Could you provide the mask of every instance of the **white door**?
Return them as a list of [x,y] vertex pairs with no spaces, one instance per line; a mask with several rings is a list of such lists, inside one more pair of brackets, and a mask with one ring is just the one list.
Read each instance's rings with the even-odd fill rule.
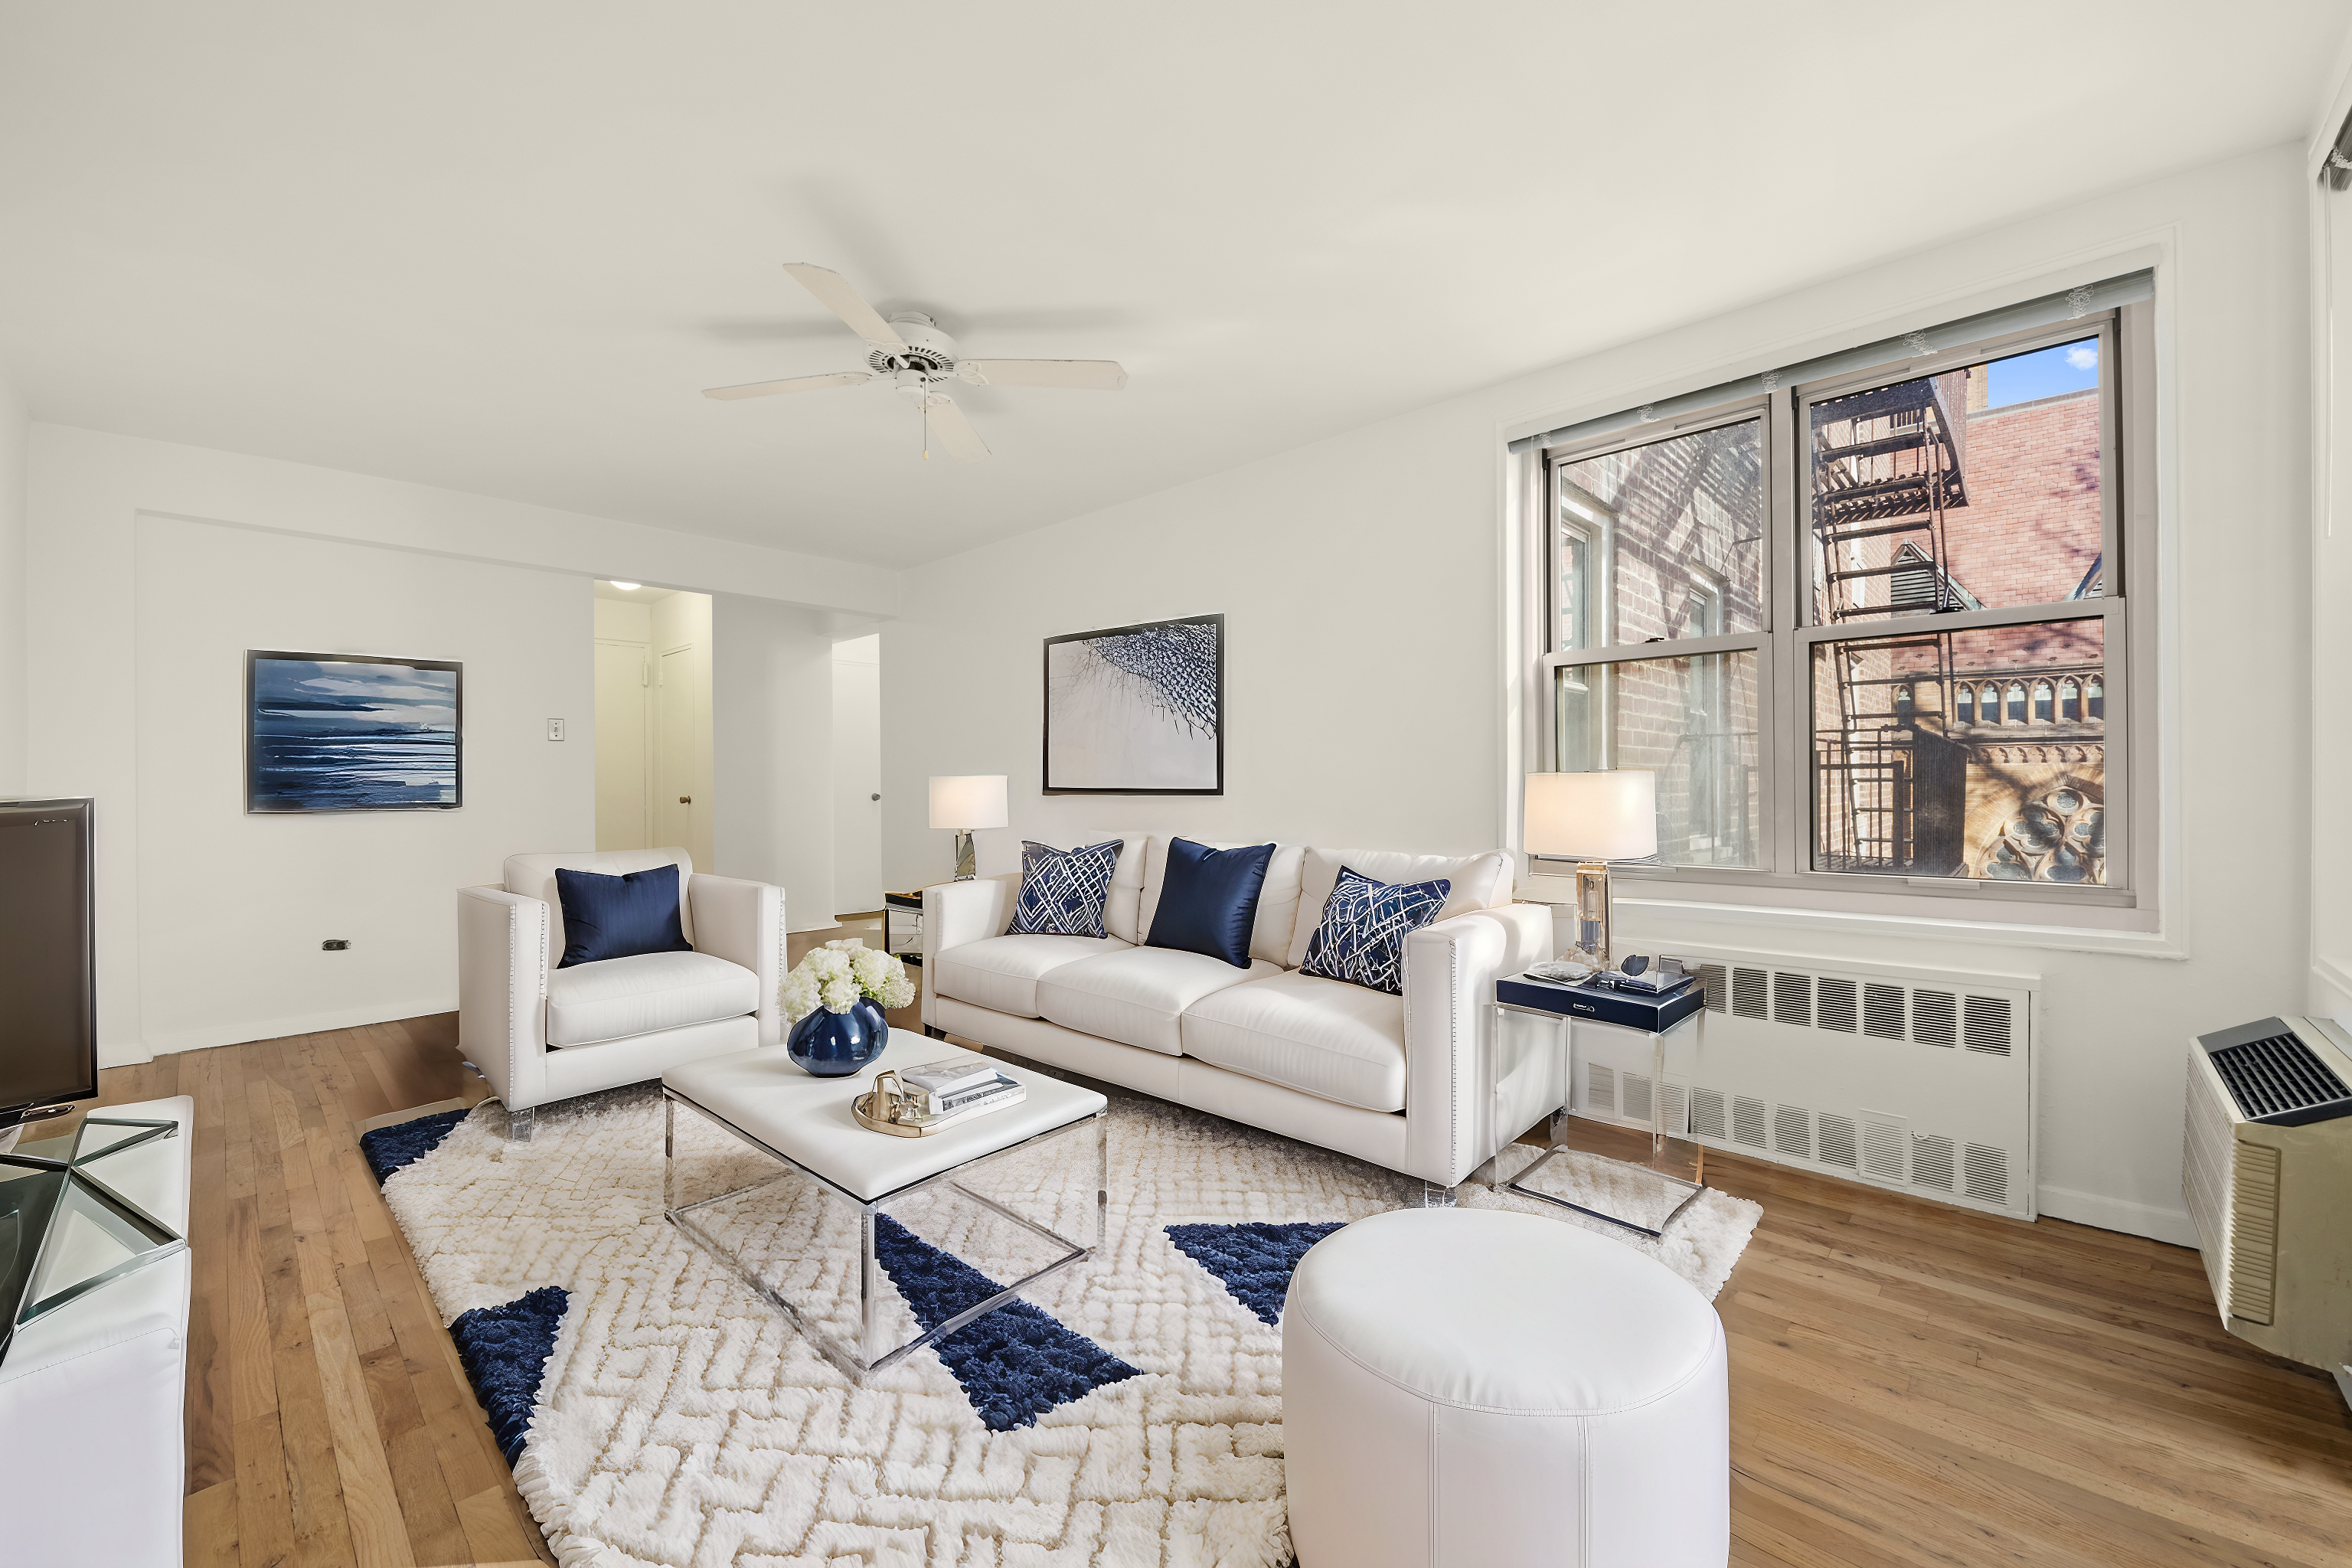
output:
[[650,689],[646,646],[641,643],[599,640],[595,646],[594,753],[596,782],[596,847],[600,850],[640,849],[649,847]]
[[[833,914],[843,915],[882,909],[879,687],[879,665],[835,657],[834,672],[835,888]],[[860,651],[879,638],[861,639]]]
[[694,792],[698,784],[696,648],[689,645],[665,651],[659,658],[657,679],[658,734],[656,742],[655,847],[691,847],[694,841]]

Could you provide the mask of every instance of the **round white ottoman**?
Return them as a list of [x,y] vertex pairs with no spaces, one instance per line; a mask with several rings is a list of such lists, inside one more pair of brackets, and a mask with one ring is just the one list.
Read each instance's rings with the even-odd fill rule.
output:
[[1352,1223],[1312,1247],[1295,1271],[1282,1322],[1284,1427],[1290,1527],[1300,1568],[1723,1568],[1729,1544],[1727,1379],[1725,1338],[1716,1311],[1687,1282],[1631,1247],[1558,1220],[1519,1213],[1457,1210],[1396,1211]]

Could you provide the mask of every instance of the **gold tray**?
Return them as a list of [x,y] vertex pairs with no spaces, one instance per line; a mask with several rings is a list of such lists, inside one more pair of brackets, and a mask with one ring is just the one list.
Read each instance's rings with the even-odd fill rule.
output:
[[912,1138],[930,1135],[941,1130],[936,1123],[939,1119],[923,1117],[899,1122],[877,1118],[870,1113],[875,1096],[871,1091],[854,1098],[853,1113],[858,1122],[869,1130],[900,1137]]

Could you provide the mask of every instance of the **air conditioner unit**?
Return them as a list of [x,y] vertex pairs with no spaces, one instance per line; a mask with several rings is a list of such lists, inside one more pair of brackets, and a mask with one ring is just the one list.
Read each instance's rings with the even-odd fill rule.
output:
[[2352,1356],[2352,1041],[2332,1022],[2273,1017],[2197,1038],[2189,1049],[2182,1187],[2225,1329],[2268,1352],[2330,1371],[2344,1384]]

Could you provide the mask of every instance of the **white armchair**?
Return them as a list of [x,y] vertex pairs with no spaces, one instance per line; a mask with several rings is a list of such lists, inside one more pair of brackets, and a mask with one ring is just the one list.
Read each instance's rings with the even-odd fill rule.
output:
[[[648,1079],[683,1062],[780,1043],[783,1027],[777,991],[786,967],[782,889],[768,884],[697,873],[683,849],[518,855],[504,862],[504,885],[458,889],[459,1045],[509,1111],[509,1138],[529,1139],[535,1109],[540,1105]],[[562,868],[616,876],[673,864],[680,869],[680,921],[692,952],[644,954],[559,968],[566,940],[554,872]]]

